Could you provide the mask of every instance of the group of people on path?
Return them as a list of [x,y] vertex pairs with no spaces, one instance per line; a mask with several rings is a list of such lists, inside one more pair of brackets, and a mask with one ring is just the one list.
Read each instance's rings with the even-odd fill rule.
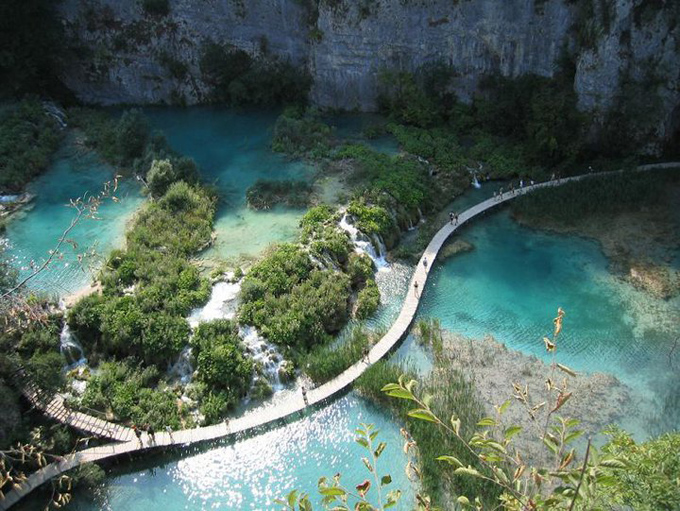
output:
[[[142,431],[146,432],[149,440],[149,445],[156,442],[155,434],[155,430],[152,425],[148,424],[145,425],[141,428],[134,424],[133,423],[132,429],[138,441],[141,446],[143,444],[142,439]],[[173,430],[171,426],[166,426],[165,429],[171,439]]]

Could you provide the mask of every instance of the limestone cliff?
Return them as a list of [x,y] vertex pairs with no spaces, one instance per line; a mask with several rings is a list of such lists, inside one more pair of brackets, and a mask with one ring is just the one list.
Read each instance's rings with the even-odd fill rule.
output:
[[170,0],[168,15],[150,15],[144,11],[141,0],[64,0],[60,8],[72,49],[62,79],[84,101],[98,104],[184,102],[191,104],[205,101],[208,88],[202,79],[198,64],[201,43],[207,40],[233,45],[255,56],[283,58],[307,69],[314,80],[310,99],[320,107],[366,110],[376,109],[379,72],[383,69],[415,70],[427,62],[442,61],[453,66],[458,74],[451,85],[463,100],[471,96],[481,75],[498,72],[510,77],[530,72],[550,77],[563,50],[576,56],[577,68],[574,85],[581,108],[601,118],[631,86],[648,94],[649,129],[659,138],[668,137],[680,122],[680,53],[678,49],[680,11],[670,0],[394,0]]

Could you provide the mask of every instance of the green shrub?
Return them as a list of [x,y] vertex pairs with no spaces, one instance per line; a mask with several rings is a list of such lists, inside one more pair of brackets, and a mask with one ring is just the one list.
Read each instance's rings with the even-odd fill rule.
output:
[[608,507],[622,506],[641,511],[672,511],[680,508],[680,489],[677,484],[680,476],[680,459],[677,454],[680,450],[680,434],[676,432],[665,434],[640,444],[636,443],[628,433],[617,428],[609,432],[610,440],[602,448],[602,454],[614,456],[627,459],[625,470],[613,471],[609,485],[598,485],[598,499]]
[[180,429],[186,422],[188,414],[173,392],[161,388],[158,369],[152,367],[142,368],[137,366],[130,360],[120,362],[106,362],[101,364],[97,373],[91,377],[80,402],[88,410],[97,410],[103,414],[113,413],[118,420],[139,425],[150,424],[158,431],[169,425],[174,429]]
[[209,392],[201,401],[199,411],[204,416],[203,425],[208,425],[220,423],[227,413],[232,402],[224,392]]
[[394,228],[394,222],[390,214],[384,207],[368,205],[362,200],[354,200],[349,205],[346,212],[354,217],[356,227],[365,234],[370,235],[375,234],[383,236],[387,236]]
[[235,401],[245,395],[252,379],[254,365],[252,359],[246,355],[245,348],[239,338],[234,324],[227,320],[217,320],[200,324],[191,341],[196,351],[197,369],[197,377],[210,388],[224,393],[228,400],[228,405],[234,405]]
[[288,108],[279,117],[275,124],[272,142],[272,150],[296,156],[323,157],[328,155],[333,144],[331,127],[324,123],[314,114],[307,112],[302,113],[299,109]]
[[61,135],[55,121],[44,112],[40,102],[32,100],[27,100],[20,103],[4,115],[0,116],[0,170],[0,193],[20,193],[28,182],[46,169],[54,152],[57,148],[61,139]]
[[347,273],[349,276],[353,287],[355,288],[362,285],[370,279],[372,279],[375,268],[373,261],[368,255],[353,253],[350,254],[347,269]]
[[365,319],[373,315],[380,305],[380,292],[374,279],[368,279],[365,286],[358,294],[355,315],[358,319]]

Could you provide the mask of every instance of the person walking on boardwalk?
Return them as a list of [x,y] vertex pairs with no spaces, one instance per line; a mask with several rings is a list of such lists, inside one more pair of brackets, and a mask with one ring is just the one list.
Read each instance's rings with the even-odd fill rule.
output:
[[455,213],[454,217],[455,223],[454,221],[454,225],[458,225],[459,214],[457,213]]
[[415,281],[414,284],[414,293],[417,297],[418,295],[418,289],[419,285],[417,281]]
[[428,268],[428,264],[427,257],[424,257],[423,260],[423,265],[425,269],[426,272]]
[[367,363],[370,363],[369,355],[370,351],[368,347],[369,346],[364,346],[362,350],[362,360]]
[[165,430],[169,437],[171,441],[174,441],[172,436],[173,430],[171,426],[170,425],[166,425],[168,426],[165,426]]
[[132,428],[134,433],[137,438],[138,441],[141,447],[142,444],[141,435],[141,431],[137,426],[136,424],[133,424]]
[[455,216],[453,212],[451,212],[449,213],[450,223],[453,225],[454,220]]
[[307,391],[305,387],[303,385],[301,389],[303,399],[305,406],[308,406],[309,404],[307,396]]
[[147,424],[145,428],[151,442],[155,443],[155,431],[153,427],[149,424]]

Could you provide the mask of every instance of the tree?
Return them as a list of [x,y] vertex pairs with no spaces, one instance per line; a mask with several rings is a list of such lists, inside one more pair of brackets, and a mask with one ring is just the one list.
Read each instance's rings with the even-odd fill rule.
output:
[[176,173],[170,161],[166,159],[164,160],[154,160],[152,163],[146,179],[147,187],[152,196],[156,198],[160,197],[166,192],[168,188],[176,179]]

